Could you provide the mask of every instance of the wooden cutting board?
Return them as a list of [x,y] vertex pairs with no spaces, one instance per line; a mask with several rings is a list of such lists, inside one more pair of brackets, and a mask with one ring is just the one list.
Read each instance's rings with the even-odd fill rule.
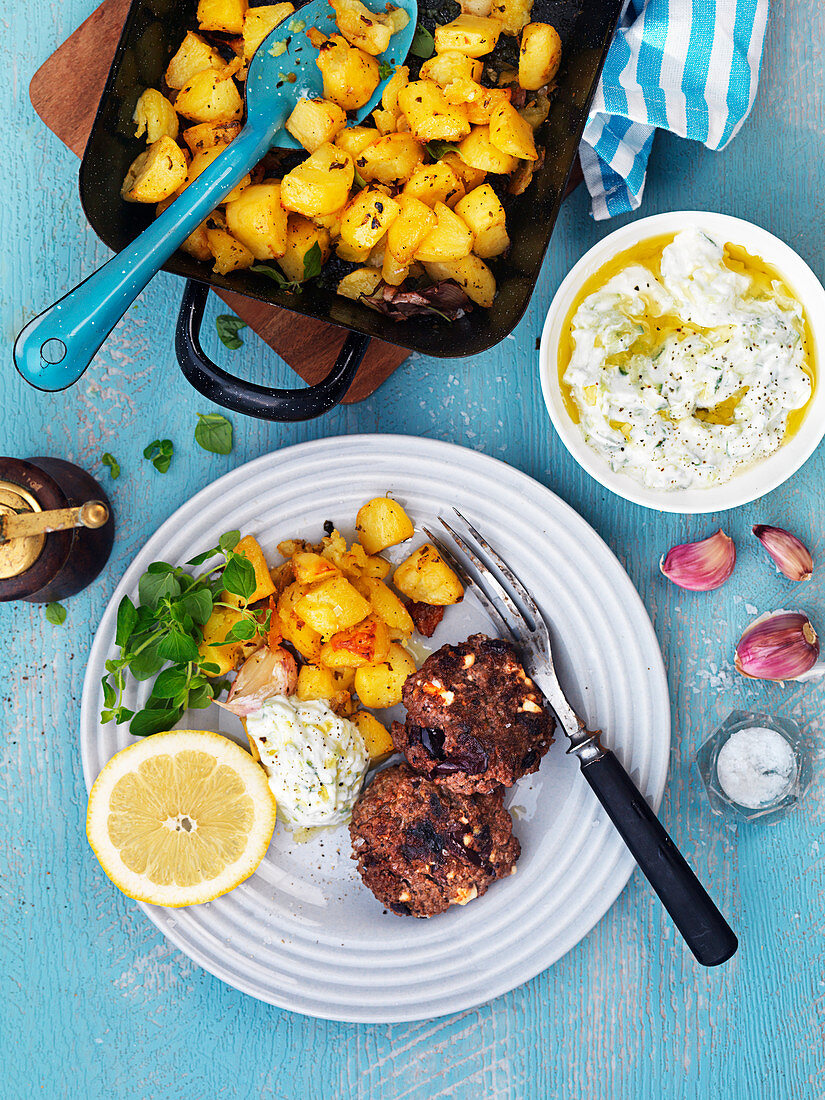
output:
[[[105,0],[36,72],[30,84],[30,96],[33,107],[45,124],[78,156],[82,156],[131,0]],[[343,329],[297,315],[234,293],[216,290],[220,298],[281,356],[284,361],[307,383],[317,382],[327,374],[347,335]],[[373,339],[344,402],[357,402],[372,394],[410,354],[408,350]]]

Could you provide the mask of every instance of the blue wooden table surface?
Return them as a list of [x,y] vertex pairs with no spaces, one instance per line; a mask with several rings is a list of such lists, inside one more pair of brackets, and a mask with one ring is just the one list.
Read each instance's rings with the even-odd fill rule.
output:
[[[779,686],[745,681],[732,670],[732,646],[755,611],[802,604],[825,629],[823,565],[801,589],[772,573],[748,531],[757,520],[791,527],[825,560],[824,448],[780,491],[723,517],[661,516],[612,497],[578,470],[548,425],[537,381],[535,344],[550,297],[575,259],[616,224],[594,224],[581,190],[565,205],[530,309],[513,336],[483,357],[447,362],[413,356],[372,398],[307,425],[281,427],[235,417],[236,447],[228,458],[208,455],[192,442],[195,415],[209,406],[182,380],[172,355],[172,322],[181,283],[161,274],[127,315],[78,386],[57,395],[38,394],[16,377],[8,349],[0,377],[0,454],[52,454],[70,459],[101,476],[118,509],[118,537],[108,569],[86,592],[69,601],[65,625],[50,626],[40,605],[0,604],[2,691],[2,937],[0,951],[3,1098],[237,1097],[332,1098],[538,1097],[624,1100],[810,1098],[825,1096],[823,932],[825,885],[822,688],[816,684]],[[232,467],[273,449],[316,436],[360,431],[401,432],[454,441],[499,457],[538,478],[580,511],[622,559],[651,613],[667,664],[674,718],[671,770],[661,815],[740,934],[741,950],[729,964],[709,972],[696,965],[638,872],[601,924],[553,968],[505,997],[455,1017],[408,1025],[351,1026],[303,1018],[251,1000],[203,972],[164,940],[136,906],[110,886],[85,843],[85,793],[78,747],[79,697],[94,629],[118,577],[151,532],[194,491]],[[731,147],[719,155],[666,136],[656,141],[643,213],[703,207],[749,218],[785,239],[825,278],[824,4],[774,2],[761,84],[753,114]],[[0,15],[0,65],[5,138],[0,203],[0,305],[6,349],[23,323],[108,258],[81,213],[76,186],[77,162],[33,114],[26,92],[33,71],[93,8],[94,0],[17,0]],[[816,739],[816,779],[800,811],[778,824],[727,828],[709,811],[691,758],[718,720],[740,707],[795,716]],[[657,570],[658,555],[673,543],[711,533],[722,521],[741,553],[735,577],[716,593],[691,595],[668,585]],[[233,358],[250,379],[285,384],[291,374],[255,336]],[[165,435],[177,444],[172,469],[162,476],[140,457],[146,442]],[[119,458],[123,475],[113,484],[99,461],[105,450]],[[229,356],[212,338],[208,350]]]

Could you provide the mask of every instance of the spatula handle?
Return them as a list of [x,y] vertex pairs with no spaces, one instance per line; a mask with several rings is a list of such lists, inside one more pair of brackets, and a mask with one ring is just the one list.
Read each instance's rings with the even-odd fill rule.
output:
[[610,750],[603,750],[598,757],[582,765],[583,774],[696,958],[704,966],[716,966],[728,960],[738,950],[737,938],[617,758]]
[[126,248],[78,286],[26,325],[17,338],[14,349],[15,366],[27,382],[41,390],[54,391],[66,388],[78,380],[112,329],[144,287],[169,257],[211,212],[267,150],[274,128],[265,133],[246,128],[168,208]]

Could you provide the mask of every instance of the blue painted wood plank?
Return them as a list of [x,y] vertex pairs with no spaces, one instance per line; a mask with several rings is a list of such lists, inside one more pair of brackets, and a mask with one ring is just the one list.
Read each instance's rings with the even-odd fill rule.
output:
[[[614,498],[575,467],[547,423],[537,379],[535,344],[549,299],[573,261],[617,223],[594,225],[581,192],[565,206],[531,307],[511,340],[475,359],[440,363],[413,356],[373,398],[308,425],[280,427],[235,418],[236,448],[228,458],[206,455],[191,440],[196,414],[207,406],[176,372],[170,310],[181,286],[169,276],[160,276],[130,312],[81,383],[65,394],[39,395],[18,381],[8,356],[1,376],[0,450],[7,454],[57,453],[97,472],[113,490],[120,530],[110,567],[88,591],[69,602],[67,624],[51,628],[37,606],[0,606],[2,685],[2,963],[3,1097],[257,1097],[433,1100],[437,1097],[650,1098],[812,1099],[823,1096],[823,899],[825,895],[822,688],[746,683],[731,668],[732,645],[756,610],[799,603],[825,624],[821,574],[797,589],[771,572],[748,530],[754,521],[792,526],[821,558],[825,553],[822,449],[791,482],[757,503],[717,518],[661,516]],[[695,966],[638,873],[599,927],[551,970],[499,1000],[455,1017],[408,1025],[357,1027],[309,1020],[254,1002],[205,974],[163,940],[135,906],[112,889],[86,847],[77,732],[81,677],[96,623],[120,573],[148,535],[195,489],[239,463],[293,441],[356,431],[401,431],[465,443],[510,462],[552,487],[590,521],[623,561],[649,608],[668,666],[674,717],[672,763],[663,820],[739,930],[742,948],[731,964],[712,972]],[[748,217],[788,240],[823,278],[825,221],[823,5],[774,2],[761,87],[753,115],[729,149],[719,155],[664,136],[655,147],[643,212],[701,207]],[[23,322],[107,257],[83,219],[76,192],[76,161],[33,115],[25,90],[36,67],[91,9],[94,0],[33,1],[7,9],[0,38],[3,116],[11,134],[0,185],[0,321],[7,346]],[[808,726],[817,744],[817,778],[800,812],[777,825],[728,829],[710,814],[690,759],[699,743],[732,708],[744,706],[794,716]],[[658,574],[657,557],[673,543],[709,533],[721,522],[741,548],[735,578],[706,596],[679,592]],[[291,374],[254,336],[234,358],[251,379],[286,381]],[[170,474],[158,475],[141,457],[142,446],[160,434],[174,439],[177,450]],[[124,474],[113,486],[99,463],[104,449],[117,454]],[[213,337],[209,350],[229,356]]]

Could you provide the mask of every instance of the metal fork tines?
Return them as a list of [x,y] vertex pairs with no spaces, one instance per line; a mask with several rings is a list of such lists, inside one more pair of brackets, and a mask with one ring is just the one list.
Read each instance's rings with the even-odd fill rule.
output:
[[547,625],[533,597],[512,569],[457,508],[454,512],[467,530],[461,535],[441,516],[438,520],[473,567],[476,573],[471,572],[444,541],[425,527],[427,534],[462,581],[476,596],[501,634],[511,639],[521,652],[529,671],[542,689],[566,733],[575,742],[579,741],[585,725],[569,705],[556,675]]

